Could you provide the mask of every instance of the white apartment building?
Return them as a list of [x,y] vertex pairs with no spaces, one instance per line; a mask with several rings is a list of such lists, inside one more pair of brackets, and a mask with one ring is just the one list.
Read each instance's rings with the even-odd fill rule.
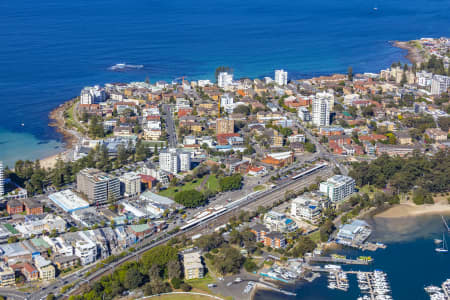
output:
[[328,91],[330,92],[326,92],[316,93],[315,98],[319,98],[326,99],[328,103],[328,108],[330,112],[333,111],[334,105],[334,95],[332,91]]
[[229,74],[228,72],[220,72],[218,76],[218,86],[222,88],[228,87],[228,86],[232,85],[233,79],[233,74]]
[[306,107],[300,107],[297,112],[298,116],[302,121],[307,122],[311,121],[311,115],[309,111]]
[[5,191],[4,184],[4,174],[3,163],[4,162],[0,161],[0,197],[4,195]]
[[355,180],[348,176],[340,175],[336,175],[328,179],[326,182],[320,183],[320,192],[324,193],[329,198],[331,202],[335,203],[341,201],[354,193],[355,187]]
[[124,196],[129,197],[135,196],[140,194],[141,192],[141,179],[138,173],[134,172],[129,172],[124,174],[119,178],[121,185],[121,192]]
[[292,220],[291,219],[287,218],[285,214],[274,211],[270,211],[264,215],[264,225],[266,225],[271,231],[286,232],[290,232],[294,231],[298,228],[297,227],[296,223]]
[[417,85],[423,87],[427,87],[431,86],[433,75],[431,72],[421,71],[416,73],[417,83]]
[[275,70],[275,81],[278,85],[283,86],[283,85],[287,85],[288,73],[282,69],[280,70]]
[[434,75],[432,79],[431,86],[431,94],[434,95],[439,95],[442,93],[447,92],[447,91],[450,87],[450,76],[436,75]]
[[48,243],[50,246],[53,252],[63,256],[73,256],[74,252],[74,247],[68,242],[61,237],[51,238],[48,236],[43,236],[44,241]]
[[80,98],[80,104],[93,104],[105,101],[106,99],[106,94],[104,89],[97,85],[93,87],[86,87],[81,91]]
[[189,171],[191,164],[191,158],[190,153],[181,151],[178,149],[173,148],[171,149],[161,151],[159,155],[159,159],[160,169],[171,173],[176,174],[181,171]]
[[191,168],[191,154],[188,152],[181,152],[179,153],[180,167],[180,171],[183,172],[189,171]]
[[312,224],[316,224],[320,222],[322,209],[318,201],[312,199],[304,196],[300,196],[292,200],[291,207],[291,217],[302,219],[312,223]]
[[187,253],[183,255],[183,263],[185,279],[188,279],[203,278],[204,274],[204,268],[201,259],[200,253],[196,252],[192,252],[194,253]]
[[84,232],[79,232],[79,237],[80,235],[81,239],[76,241],[74,248],[75,248],[75,255],[79,257],[82,265],[86,265],[92,263],[96,260],[97,254],[97,245],[91,240],[90,240]]
[[313,100],[312,107],[312,123],[318,127],[322,127],[329,126],[330,124],[330,114],[329,103],[327,99],[325,98],[316,98]]

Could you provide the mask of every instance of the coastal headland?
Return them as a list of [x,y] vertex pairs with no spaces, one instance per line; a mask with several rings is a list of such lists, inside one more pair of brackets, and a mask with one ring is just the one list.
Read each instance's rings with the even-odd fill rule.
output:
[[425,58],[419,46],[417,46],[421,44],[416,44],[415,41],[393,41],[392,44],[395,47],[409,51],[407,52],[406,58],[412,63],[420,64],[424,62]]

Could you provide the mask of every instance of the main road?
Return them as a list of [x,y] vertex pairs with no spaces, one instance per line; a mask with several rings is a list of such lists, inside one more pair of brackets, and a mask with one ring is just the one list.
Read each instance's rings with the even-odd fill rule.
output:
[[166,128],[166,129],[168,136],[168,144],[169,148],[176,148],[177,144],[177,139],[175,126],[172,114],[171,105],[167,104],[163,104],[162,106],[164,113],[164,117]]

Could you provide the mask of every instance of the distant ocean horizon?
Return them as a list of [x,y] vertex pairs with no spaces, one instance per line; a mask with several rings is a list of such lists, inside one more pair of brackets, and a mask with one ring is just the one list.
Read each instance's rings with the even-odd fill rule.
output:
[[[79,94],[84,86],[114,82],[144,81],[147,76],[152,82],[186,76],[186,80],[213,79],[215,68],[221,65],[233,67],[236,78],[272,76],[275,69],[283,68],[289,72],[289,78],[299,78],[336,73],[345,73],[350,65],[355,72],[376,72],[391,65],[395,61],[405,62],[406,51],[392,46],[390,41],[446,36],[450,36],[450,2],[442,0],[389,0],[308,1],[226,0],[211,1],[101,0],[57,1],[53,0],[0,1],[0,159],[12,167],[15,160],[42,158],[59,152],[63,147],[61,136],[48,126],[48,113],[63,102]],[[127,72],[114,72],[107,69],[116,63],[143,64],[144,68]]]

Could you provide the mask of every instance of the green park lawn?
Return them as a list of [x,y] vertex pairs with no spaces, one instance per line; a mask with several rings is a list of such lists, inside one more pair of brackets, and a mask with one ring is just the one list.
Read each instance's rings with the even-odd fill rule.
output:
[[[201,184],[203,182],[204,178],[199,178],[201,179],[194,179],[194,180],[183,185],[178,186],[174,187],[170,187],[164,190],[161,190],[159,194],[162,196],[168,197],[173,199],[174,198],[176,193],[179,192],[187,190],[197,189]],[[214,175],[209,176],[209,177],[202,190],[207,189],[208,187],[213,191],[217,191],[219,188],[219,182],[216,176]]]

